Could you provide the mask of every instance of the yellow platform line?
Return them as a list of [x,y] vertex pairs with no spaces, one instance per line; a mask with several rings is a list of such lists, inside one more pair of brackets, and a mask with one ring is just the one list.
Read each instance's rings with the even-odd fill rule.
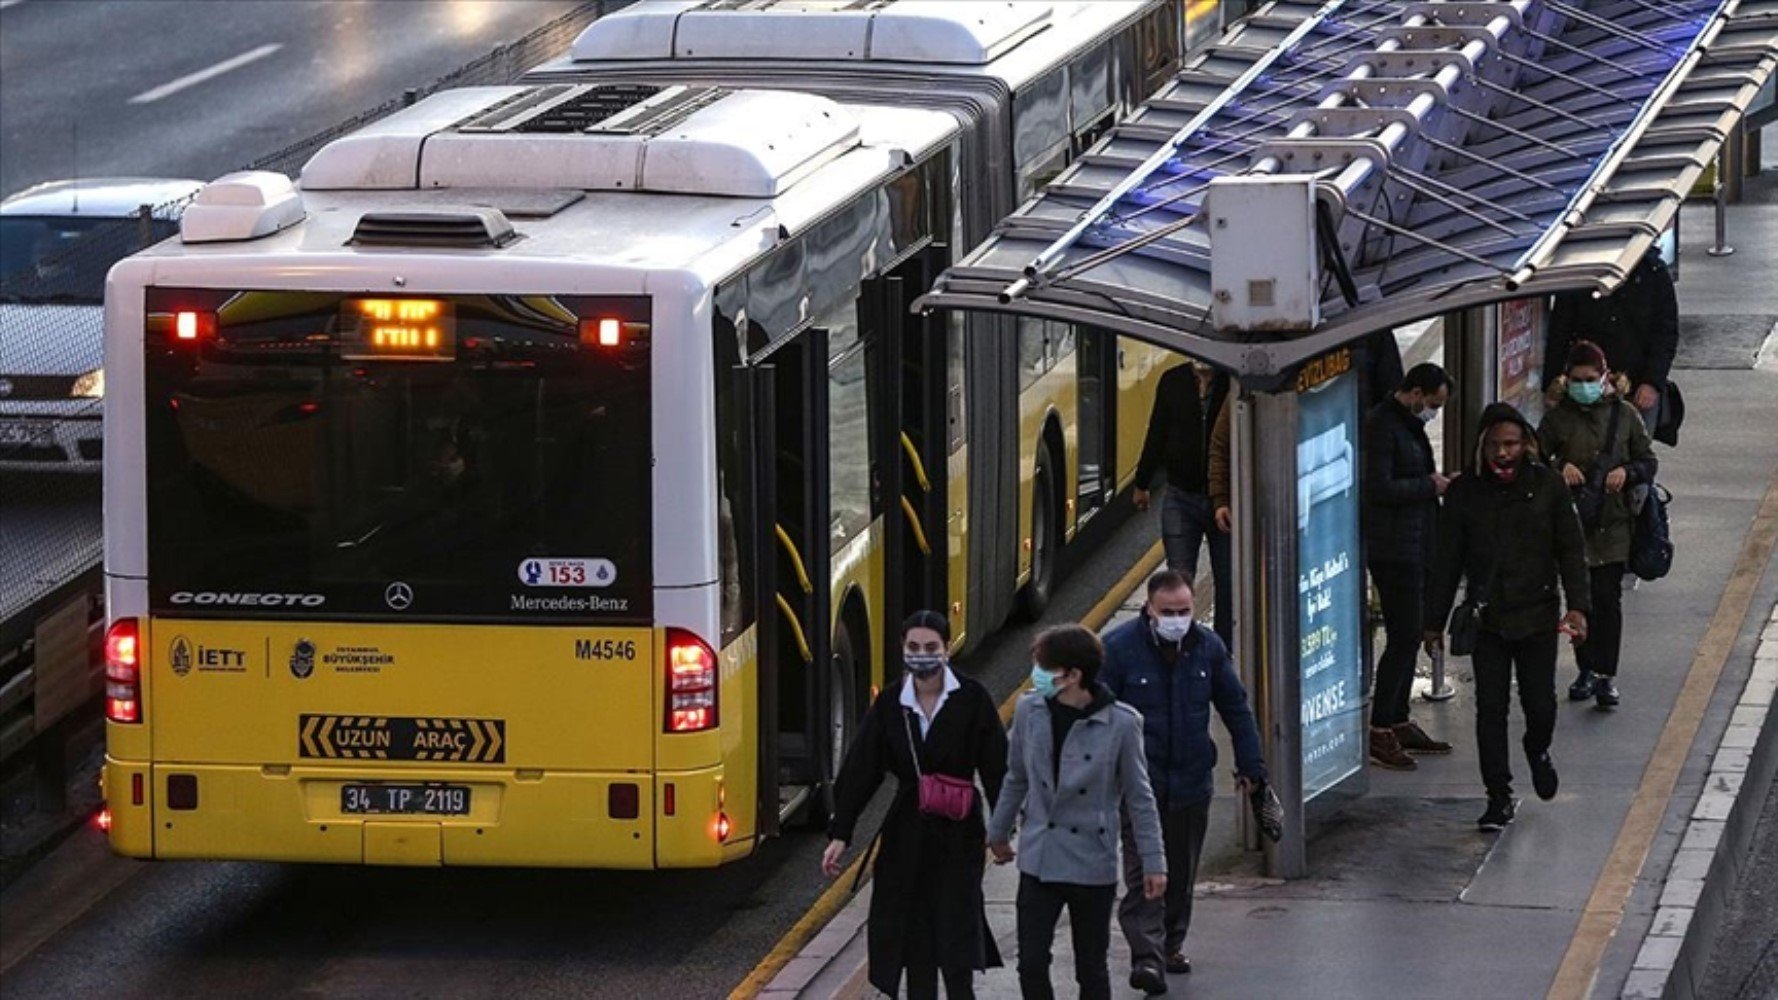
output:
[[1622,922],[1627,903],[1670,801],[1679,774],[1736,640],[1778,539],[1778,476],[1773,476],[1709,626],[1696,651],[1683,686],[1668,717],[1612,849],[1594,887],[1547,996],[1549,1000],[1583,1000],[1591,994],[1605,950]]
[[[864,853],[858,852],[851,864],[837,877],[729,996],[731,1000],[752,1000],[852,898],[851,887]],[[1127,598],[1164,559],[1163,545],[1157,541],[1078,622],[1083,626],[1096,631],[1108,621]],[[1001,705],[999,711],[1003,722],[1009,722],[1018,699],[1029,687],[1028,677]]]

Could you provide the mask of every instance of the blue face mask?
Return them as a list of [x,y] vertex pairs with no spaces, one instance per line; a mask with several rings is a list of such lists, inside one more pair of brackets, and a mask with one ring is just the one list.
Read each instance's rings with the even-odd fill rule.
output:
[[1568,385],[1567,392],[1571,399],[1582,405],[1591,405],[1598,402],[1603,397],[1604,391],[1604,381],[1577,381],[1571,380]]
[[1037,664],[1033,664],[1030,675],[1033,690],[1046,699],[1053,699],[1060,693],[1056,683],[1056,675]]

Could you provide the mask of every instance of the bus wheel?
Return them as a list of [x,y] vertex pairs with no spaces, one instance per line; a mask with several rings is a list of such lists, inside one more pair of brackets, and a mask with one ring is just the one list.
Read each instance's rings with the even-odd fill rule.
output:
[[828,694],[815,737],[815,752],[822,754],[821,765],[826,777],[825,783],[812,798],[805,819],[810,828],[823,829],[834,808],[834,786],[846,753],[854,739],[859,716],[855,707],[857,703],[858,646],[849,623],[843,617],[835,630],[832,641]]
[[1021,618],[1030,621],[1038,621],[1049,604],[1054,587],[1060,544],[1059,519],[1056,507],[1056,479],[1051,449],[1045,446],[1038,451],[1035,474],[1033,482],[1032,551],[1030,576],[1017,595],[1017,610]]

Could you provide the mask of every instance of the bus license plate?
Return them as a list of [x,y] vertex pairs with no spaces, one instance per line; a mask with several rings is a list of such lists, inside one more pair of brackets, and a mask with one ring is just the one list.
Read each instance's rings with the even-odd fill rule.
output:
[[347,815],[378,814],[465,815],[470,812],[470,790],[468,786],[445,784],[347,784],[342,787],[341,810]]

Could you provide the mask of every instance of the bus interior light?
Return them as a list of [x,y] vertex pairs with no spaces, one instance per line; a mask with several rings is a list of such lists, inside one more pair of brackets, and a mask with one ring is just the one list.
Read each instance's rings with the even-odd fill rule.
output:
[[108,628],[105,639],[106,715],[110,722],[132,724],[141,722],[141,695],[139,653],[139,628],[135,618],[119,618]]
[[581,319],[579,329],[579,340],[583,345],[608,348],[621,346],[622,342],[623,324],[619,319],[611,317]]
[[176,341],[188,343],[209,339],[215,334],[217,318],[215,312],[191,311],[180,311],[175,314],[174,332]]

